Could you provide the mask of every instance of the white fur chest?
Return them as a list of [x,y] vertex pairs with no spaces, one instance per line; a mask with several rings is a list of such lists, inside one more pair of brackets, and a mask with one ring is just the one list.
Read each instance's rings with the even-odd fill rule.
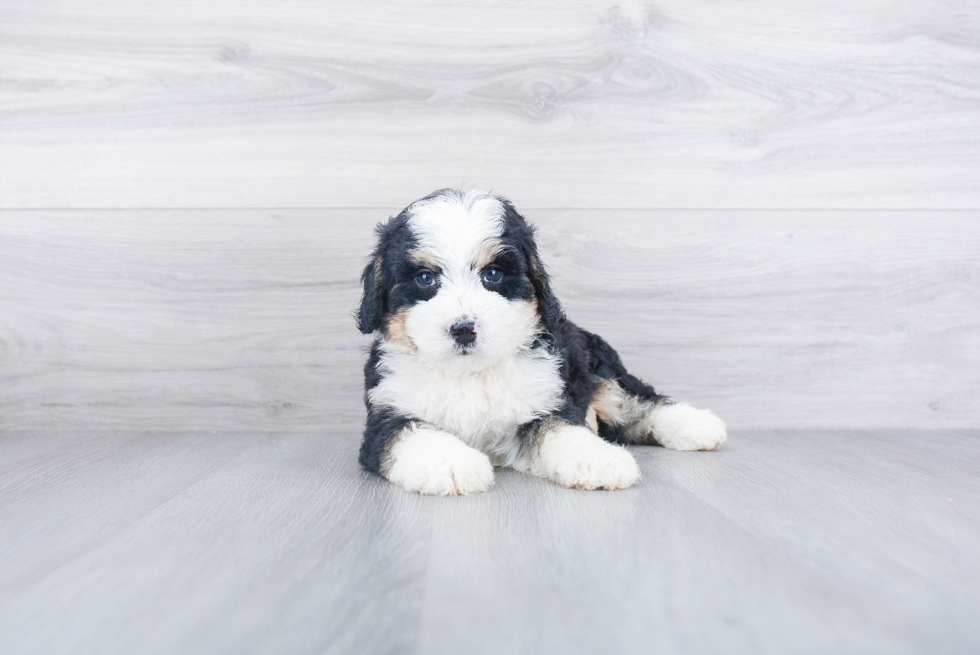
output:
[[372,404],[392,407],[405,416],[422,420],[455,435],[469,445],[488,454],[499,464],[508,464],[510,459],[516,456],[516,431],[519,426],[554,411],[561,405],[563,387],[560,375],[558,358],[543,351],[525,351],[504,360],[487,369],[475,372],[449,372],[424,366],[414,353],[401,351],[389,346],[383,350],[379,366],[384,375],[381,382],[369,392]]

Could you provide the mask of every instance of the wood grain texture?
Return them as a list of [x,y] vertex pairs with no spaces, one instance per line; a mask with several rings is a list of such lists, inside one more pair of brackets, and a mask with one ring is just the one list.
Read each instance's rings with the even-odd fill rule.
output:
[[[974,621],[980,609],[980,464],[980,432],[832,432],[800,431],[738,432],[716,453],[684,453],[649,447],[633,447],[643,474],[636,488],[618,492],[581,492],[503,470],[489,493],[461,498],[427,498],[402,491],[356,468],[357,425],[345,425],[335,432],[231,435],[140,433],[0,433],[0,463],[13,451],[21,462],[18,473],[0,472],[0,650],[6,654],[297,653],[788,653],[975,653],[980,645]],[[41,444],[33,456],[24,452],[24,443]]]
[[[951,428],[980,426],[980,236],[977,212],[909,212],[585,211],[545,210],[530,212],[559,296],[573,321],[608,338],[634,372],[675,397],[715,409],[735,428]],[[0,424],[8,429],[68,428],[164,430],[317,430],[362,420],[362,352],[370,340],[357,333],[350,315],[359,300],[358,274],[371,245],[372,227],[388,210],[231,211],[0,211]]]
[[[411,502],[411,498],[360,473],[356,460],[356,442],[349,431],[334,439],[330,435],[222,434],[98,434],[87,453],[56,476],[20,475],[24,489],[5,487],[0,494],[0,541],[6,565],[0,588],[0,648],[4,653],[175,652],[314,652],[310,643],[347,652],[406,652],[416,638],[424,569],[419,551],[427,539],[427,512]],[[132,508],[150,487],[167,488],[167,502]],[[45,595],[52,602],[46,610],[32,604]],[[65,543],[77,543],[67,558]],[[214,630],[216,618],[224,627]]]
[[478,2],[321,2],[317,0],[139,3],[105,0],[77,5],[41,0],[0,5],[0,207],[370,207],[402,204],[435,188],[463,184],[505,190],[522,207],[980,208],[980,7],[969,0],[877,0],[787,4],[778,0],[724,3],[707,0]]

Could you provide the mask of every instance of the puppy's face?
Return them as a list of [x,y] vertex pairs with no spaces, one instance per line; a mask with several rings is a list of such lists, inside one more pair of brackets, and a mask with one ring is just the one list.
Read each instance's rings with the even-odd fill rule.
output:
[[379,239],[375,252],[363,275],[364,293],[357,319],[362,333],[380,331],[388,341],[415,352],[428,366],[452,371],[467,372],[482,370],[530,345],[538,334],[562,319],[560,307],[550,290],[547,276],[538,258],[532,230],[508,202],[483,193],[443,190],[419,200],[378,228]]

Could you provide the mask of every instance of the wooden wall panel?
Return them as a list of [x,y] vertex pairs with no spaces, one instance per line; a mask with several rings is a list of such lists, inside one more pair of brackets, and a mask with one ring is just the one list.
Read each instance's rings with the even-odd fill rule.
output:
[[103,0],[77,4],[40,0],[0,6],[0,208],[174,207],[370,207],[402,204],[434,188],[467,184],[504,191],[523,207],[723,208],[980,208],[980,8],[971,0],[790,3],[774,0],[719,2],[709,0],[477,2],[323,2],[319,0],[137,3]]
[[[611,211],[533,210],[526,214],[539,225],[541,247],[571,319],[608,337],[631,369],[665,392],[715,409],[735,428],[946,428],[980,426],[980,235],[978,212],[751,211]],[[360,369],[367,340],[356,332],[350,314],[358,300],[357,275],[371,244],[372,225],[399,208],[346,210],[0,211],[0,428],[137,428],[145,430],[322,430],[336,424],[357,425],[362,415]]]

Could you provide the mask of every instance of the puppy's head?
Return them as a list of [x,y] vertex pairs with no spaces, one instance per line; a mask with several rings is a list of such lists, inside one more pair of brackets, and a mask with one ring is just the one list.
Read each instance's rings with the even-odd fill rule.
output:
[[531,228],[507,200],[482,193],[443,189],[417,201],[377,228],[378,242],[371,259],[362,273],[363,295],[356,319],[362,333],[381,332],[388,341],[416,352],[425,363],[436,368],[477,372],[530,345],[537,334],[549,330],[564,320],[561,308],[551,289],[548,277],[538,255]]

